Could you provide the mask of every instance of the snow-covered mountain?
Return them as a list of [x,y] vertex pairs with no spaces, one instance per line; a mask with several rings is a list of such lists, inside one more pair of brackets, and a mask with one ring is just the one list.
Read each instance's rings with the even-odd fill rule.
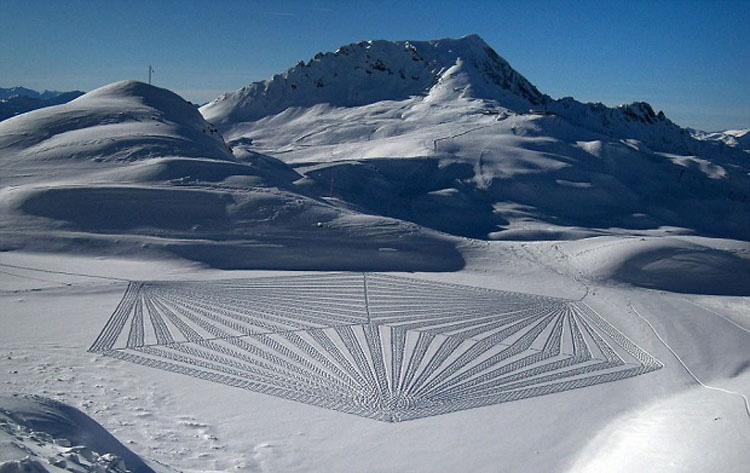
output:
[[347,107],[364,105],[386,100],[402,100],[421,95],[444,95],[493,99],[509,102],[522,109],[545,102],[547,98],[492,50],[479,36],[471,35],[458,40],[448,39],[437,41],[366,41],[343,46],[333,53],[320,53],[306,63],[301,62],[284,74],[276,75],[267,81],[254,83],[237,91],[223,95],[202,108],[202,112],[208,120],[218,125],[230,122],[250,121],[281,112],[290,107],[307,107],[322,103]]
[[275,156],[306,176],[310,191],[332,193],[361,211],[405,219],[454,234],[483,238],[525,238],[573,236],[602,232],[678,227],[685,231],[750,238],[749,216],[747,155],[721,143],[699,140],[642,101],[613,108],[566,98],[555,100],[542,93],[475,35],[462,38],[423,42],[367,41],[342,47],[334,53],[322,53],[282,74],[222,96],[201,108],[201,113],[221,130],[238,157],[249,150]]
[[743,129],[727,130],[715,132],[708,132],[690,129],[690,132],[692,136],[699,140],[706,141],[716,141],[721,142],[731,147],[740,149],[746,152],[750,152],[750,128]]
[[[745,471],[748,438],[750,247],[748,154],[719,142],[696,140],[644,102],[613,108],[545,96],[474,36],[462,39],[407,43],[367,42],[324,55],[281,76],[223,97],[201,109],[211,124],[193,106],[168,90],[129,80],[108,85],[66,104],[37,110],[0,122],[0,377],[6,395],[0,394],[0,473],[47,472],[163,473],[209,471],[349,472],[354,471],[497,471],[589,472],[616,471]],[[306,72],[326,73],[320,87]]]
[[45,90],[41,92],[21,86],[16,86],[9,88],[4,88],[0,87],[0,100],[8,99],[17,96],[43,100],[48,100],[53,99],[62,95],[78,92],[80,96],[84,92],[77,91],[63,92],[55,90]]
[[66,103],[84,94],[80,91],[63,92],[46,90],[41,92],[19,86],[10,88],[0,88],[0,120],[33,110],[50,106]]
[[[105,251],[130,252],[140,245],[223,267],[264,266],[268,267],[356,269],[366,260],[383,268],[457,268],[461,263],[450,243],[411,224],[379,216],[363,215],[304,191],[294,183],[304,177],[275,158],[248,152],[241,161],[233,156],[217,129],[205,120],[192,105],[170,91],[134,81],[123,81],[99,88],[67,104],[37,110],[0,122],[0,196],[0,225],[3,229],[3,248],[51,249],[60,248],[87,250],[97,246]],[[381,248],[400,249],[400,254],[384,252]],[[341,253],[340,249],[351,247],[351,253]]]
[[575,125],[615,138],[625,137],[642,141],[655,150],[703,153],[705,146],[693,140],[688,132],[670,121],[661,111],[657,113],[644,101],[613,108],[597,103],[581,103],[570,97],[556,100],[541,92],[478,36],[470,35],[459,39],[444,39],[432,41],[365,41],[340,47],[336,52],[319,53],[307,62],[301,61],[294,67],[265,81],[253,83],[237,91],[225,94],[201,108],[204,117],[223,130],[236,123],[254,121],[264,117],[277,114],[292,107],[310,107],[321,103],[336,107],[355,107],[383,101],[401,101],[414,97],[422,97],[429,103],[463,98],[484,100],[489,112],[500,106],[522,114],[532,109],[537,112],[556,115]]

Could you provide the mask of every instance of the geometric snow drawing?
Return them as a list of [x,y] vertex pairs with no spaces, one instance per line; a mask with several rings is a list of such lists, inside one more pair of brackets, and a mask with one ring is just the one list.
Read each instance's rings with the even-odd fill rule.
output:
[[124,296],[90,350],[127,361],[386,422],[396,422],[560,392],[628,378],[662,368],[661,363],[642,350],[584,303],[557,298],[487,289],[371,273],[338,273],[234,280],[171,282],[131,282]]

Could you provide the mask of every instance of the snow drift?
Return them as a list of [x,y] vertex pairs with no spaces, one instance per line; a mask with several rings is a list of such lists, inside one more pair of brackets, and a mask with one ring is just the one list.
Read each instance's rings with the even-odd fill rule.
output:
[[153,469],[138,456],[123,445],[98,423],[79,410],[63,403],[40,396],[17,395],[0,395],[0,450],[2,458],[0,469],[3,473],[33,472],[37,473],[67,471],[73,472],[98,471],[105,473],[128,472],[135,473],[154,473]]

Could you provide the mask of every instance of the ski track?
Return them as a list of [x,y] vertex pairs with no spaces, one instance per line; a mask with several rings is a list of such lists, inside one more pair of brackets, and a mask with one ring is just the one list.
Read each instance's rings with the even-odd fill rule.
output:
[[65,275],[72,276],[80,276],[98,279],[117,281],[124,282],[130,282],[130,280],[122,278],[118,278],[109,276],[94,275],[92,274],[63,271],[45,269],[41,269],[33,267],[9,264],[7,263],[0,263],[0,266],[10,268],[22,269],[44,273]]
[[681,299],[695,306],[700,308],[721,318],[734,326],[747,333],[750,333],[750,329],[744,327],[736,322],[725,316],[707,307],[706,307],[699,303],[691,300],[687,298],[682,297]]
[[708,385],[700,380],[677,353],[658,332],[648,319],[645,317],[629,303],[630,309],[642,320],[646,323],[657,338],[670,352],[695,382],[705,389],[719,392],[735,396],[739,396],[743,401],[745,413],[750,421],[750,402],[747,396],[739,392],[734,391],[719,387]]

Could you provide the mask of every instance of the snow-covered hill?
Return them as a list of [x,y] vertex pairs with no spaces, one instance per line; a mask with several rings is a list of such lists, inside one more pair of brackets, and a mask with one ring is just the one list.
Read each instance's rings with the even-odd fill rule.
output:
[[[2,392],[39,394],[65,403],[24,396],[0,396],[0,466],[1,472],[169,471],[165,464],[185,472],[498,471],[550,472],[671,470],[745,472],[748,440],[750,245],[747,154],[720,143],[696,141],[645,103],[613,108],[545,97],[475,37],[427,42],[358,44],[318,58],[268,82],[226,96],[202,109],[218,129],[173,92],[136,82],[117,82],[63,105],[30,112],[0,123],[0,377]],[[325,73],[321,88],[305,71]],[[121,439],[127,450],[96,424]]]
[[10,161],[27,163],[40,161],[97,159],[107,161],[119,160],[127,161],[150,156],[170,156],[214,157],[218,159],[232,159],[219,133],[211,126],[186,102],[174,93],[133,81],[123,81],[97,89],[69,103],[43,109],[0,122],[0,147],[5,157],[5,165]]
[[750,239],[750,165],[744,153],[720,143],[699,140],[642,101],[615,108],[579,102],[571,98],[555,100],[541,93],[476,35],[459,39],[424,42],[369,41],[345,46],[334,53],[320,54],[280,75],[224,95],[200,109],[203,115],[218,126],[238,156],[247,151],[269,154],[289,164],[307,177],[303,183],[311,192],[330,193],[365,212],[405,219],[450,233],[479,238],[567,238],[601,233],[643,231],[675,226],[675,231]]
[[[170,91],[138,82],[124,81],[99,88],[69,103],[31,112],[0,123],[0,193],[0,217],[3,248],[90,250],[93,246],[115,252],[130,252],[145,247],[222,267],[265,267],[354,269],[362,267],[393,268],[459,268],[461,259],[443,237],[434,236],[412,224],[378,216],[362,215],[303,190],[294,183],[303,177],[279,160],[256,153],[247,153],[239,160],[233,156],[215,127],[204,120],[193,106]],[[340,253],[341,248],[352,248],[350,253]]]

